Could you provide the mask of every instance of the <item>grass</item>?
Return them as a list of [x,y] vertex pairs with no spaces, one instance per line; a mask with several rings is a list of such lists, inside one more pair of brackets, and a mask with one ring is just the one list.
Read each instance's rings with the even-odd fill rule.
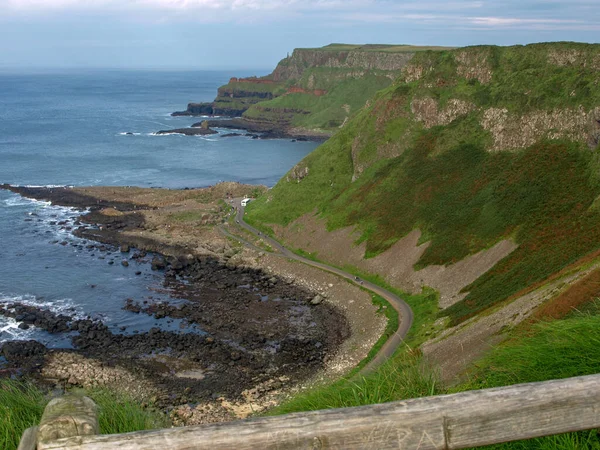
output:
[[200,211],[190,210],[188,211],[184,211],[172,213],[169,213],[167,217],[169,221],[180,222],[197,222],[201,221],[203,216],[209,216],[208,211]]
[[0,448],[8,450],[17,449],[22,434],[25,429],[38,424],[44,409],[46,400],[42,392],[31,385],[18,383],[10,380],[0,380]]
[[297,93],[280,96],[268,101],[263,101],[251,107],[244,113],[244,117],[256,120],[269,120],[275,122],[287,122],[294,126],[315,129],[331,130],[339,128],[346,118],[359,110],[376,92],[389,86],[392,82],[385,71],[374,71],[355,78],[351,69],[317,68],[306,69],[298,83],[302,87],[309,89],[322,89],[327,90],[327,94],[318,97],[311,94]]
[[[521,327],[510,340],[494,348],[492,352],[480,362],[470,375],[470,381],[449,389],[444,388],[437,383],[435,375],[431,368],[425,367],[418,352],[407,346],[396,353],[390,361],[371,375],[341,380],[330,385],[316,387],[295,397],[271,412],[276,414],[323,409],[366,405],[403,399],[503,386],[519,383],[540,381],[600,373],[600,334],[596,333],[600,325],[600,300],[587,304],[587,310],[574,312],[566,319],[538,323],[531,327]],[[600,449],[600,434],[595,430],[591,430],[485,447],[491,450],[555,450]]]
[[[39,423],[46,404],[49,399],[40,389],[30,383],[0,378],[0,448],[7,450],[13,450],[17,448],[21,436],[24,430]],[[142,430],[160,428],[169,426],[169,422],[163,414],[144,409],[130,398],[104,390],[94,390],[83,393],[95,401],[99,408],[99,421],[101,434],[123,433]]]
[[[491,354],[481,361],[468,382],[453,390],[458,391],[489,388],[527,382],[534,382],[600,373],[600,336],[597,331],[600,324],[600,303],[597,301],[589,306],[595,308],[589,312],[576,312],[566,319],[539,323],[530,328],[524,327],[509,341],[495,348]],[[487,447],[496,450],[539,449],[600,449],[600,433],[596,430],[578,432]]]
[[439,388],[434,376],[429,372],[421,368],[419,355],[406,350],[401,352],[391,360],[375,372],[369,375],[343,379],[330,385],[318,386],[296,396],[268,413],[274,415],[303,411],[359,406],[438,394]]

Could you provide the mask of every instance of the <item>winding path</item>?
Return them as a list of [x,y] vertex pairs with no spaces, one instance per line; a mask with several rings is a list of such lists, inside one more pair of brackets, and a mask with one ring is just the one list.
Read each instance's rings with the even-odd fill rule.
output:
[[[237,198],[232,200],[232,204],[237,210],[236,221],[238,225],[255,235],[261,238],[272,247],[278,250],[281,255],[287,258],[292,259],[334,274],[362,287],[384,298],[397,312],[399,316],[398,329],[387,340],[375,356],[361,371],[362,375],[372,372],[390,358],[403,341],[411,326],[413,321],[413,313],[409,305],[399,297],[391,292],[365,280],[357,280],[355,276],[349,273],[335,267],[308,259],[294,253],[282,245],[274,239],[264,234],[244,221],[245,208],[241,206],[241,198]],[[248,241],[241,239],[247,245],[259,249]],[[223,230],[227,234],[237,239],[241,238],[232,235]]]

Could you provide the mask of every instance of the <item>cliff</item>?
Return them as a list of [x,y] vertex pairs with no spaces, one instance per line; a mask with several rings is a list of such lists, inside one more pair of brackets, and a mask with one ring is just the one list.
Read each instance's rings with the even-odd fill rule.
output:
[[301,135],[315,133],[321,135],[328,135],[345,124],[349,117],[364,106],[365,102],[379,90],[388,87],[417,51],[428,49],[424,47],[372,45],[358,46],[338,44],[333,44],[319,49],[297,49],[289,56],[282,60],[271,74],[265,77],[231,78],[228,84],[219,88],[217,96],[213,103],[190,103],[186,111],[173,113],[176,115],[211,115],[241,117],[253,125],[275,129],[282,135]]
[[[417,292],[423,284],[439,290],[441,314],[457,324],[501,302],[511,301],[569,269],[585,264],[586,259],[600,251],[600,147],[600,45],[551,43],[511,47],[486,46],[414,53],[393,84],[376,94],[343,128],[290,171],[269,193],[250,205],[249,219],[296,247],[340,266],[349,265],[380,275],[391,285]],[[301,73],[301,80],[308,81],[310,69]],[[278,70],[280,74],[290,73],[290,68]]]

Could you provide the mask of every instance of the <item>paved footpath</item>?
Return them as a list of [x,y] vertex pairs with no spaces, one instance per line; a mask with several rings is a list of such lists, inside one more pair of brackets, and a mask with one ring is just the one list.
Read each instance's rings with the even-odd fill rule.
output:
[[[366,280],[358,279],[353,275],[335,267],[308,259],[294,253],[282,245],[277,241],[261,232],[244,221],[244,213],[245,208],[241,206],[241,198],[235,198],[230,204],[237,209],[236,221],[238,225],[255,235],[261,238],[273,248],[277,250],[281,256],[292,259],[334,274],[374,293],[384,298],[397,312],[399,316],[398,328],[394,333],[384,344],[374,358],[360,371],[364,375],[373,371],[393,355],[397,348],[401,345],[413,322],[413,312],[407,303],[398,296],[387,290]],[[245,244],[261,251],[265,251],[245,240],[241,239]],[[222,230],[227,234],[239,240],[241,238],[232,235],[225,230]]]

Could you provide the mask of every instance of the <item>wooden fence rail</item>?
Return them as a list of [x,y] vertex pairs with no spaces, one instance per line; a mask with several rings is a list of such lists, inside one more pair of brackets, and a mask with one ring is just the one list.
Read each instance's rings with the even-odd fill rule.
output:
[[117,435],[77,436],[54,441],[38,442],[38,450],[101,450],[118,449],[123,450],[246,449],[421,449],[459,449],[581,430],[600,428],[600,375],[595,375],[430,397],[369,406],[300,413],[225,423],[130,433]]

